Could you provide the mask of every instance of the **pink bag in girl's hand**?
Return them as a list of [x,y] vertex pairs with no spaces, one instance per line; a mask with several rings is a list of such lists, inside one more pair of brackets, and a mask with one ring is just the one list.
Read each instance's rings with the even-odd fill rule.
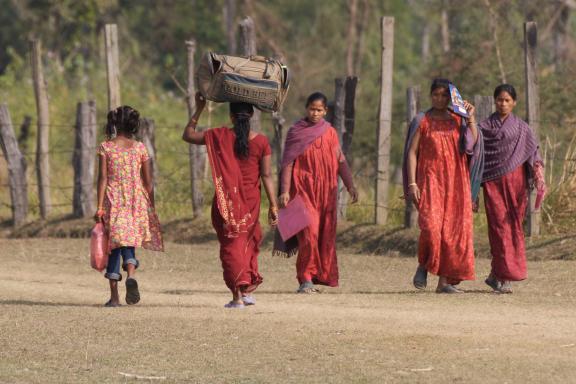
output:
[[104,224],[101,222],[96,223],[91,232],[90,257],[91,267],[101,272],[106,268],[108,260],[108,237],[106,233]]

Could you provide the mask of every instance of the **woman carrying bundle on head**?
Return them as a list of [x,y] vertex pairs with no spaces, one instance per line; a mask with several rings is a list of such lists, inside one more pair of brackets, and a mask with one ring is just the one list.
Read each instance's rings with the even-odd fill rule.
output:
[[197,109],[185,128],[182,138],[189,143],[207,146],[208,157],[212,171],[215,193],[212,206],[212,222],[220,244],[220,255],[225,283],[232,293],[232,300],[224,306],[228,308],[242,308],[246,305],[255,305],[255,300],[251,293],[263,282],[258,270],[258,262],[259,246],[262,239],[262,233],[259,221],[261,194],[260,184],[262,180],[269,202],[268,220],[270,225],[276,225],[278,212],[271,173],[271,150],[267,138],[250,130],[250,120],[253,114],[253,105],[245,103],[230,103],[230,118],[233,125],[232,129],[225,127],[209,129],[201,132],[196,131],[197,124],[207,100],[198,92],[195,97]]
[[494,90],[494,99],[497,111],[478,125],[484,137],[485,157],[485,166],[482,179],[492,261],[491,273],[485,281],[493,290],[502,293],[512,293],[511,281],[518,281],[526,279],[526,261],[523,226],[523,222],[528,202],[528,187],[537,189],[535,208],[539,209],[546,191],[543,170],[543,162],[540,156],[538,140],[528,124],[513,114],[517,96],[514,87],[508,84],[501,84]]
[[350,195],[352,204],[357,202],[358,196],[348,165],[341,149],[336,131],[324,118],[327,112],[327,97],[317,91],[308,97],[306,105],[306,117],[295,123],[290,129],[287,134],[282,162],[281,183],[279,202],[282,207],[286,207],[289,202],[297,196],[303,201],[311,223],[296,235],[296,240],[291,247],[277,239],[275,246],[275,253],[283,253],[289,256],[293,253],[298,252],[296,264],[297,276],[299,283],[298,293],[313,293],[318,291],[314,284],[318,284],[334,287],[338,286],[338,271],[336,255],[336,234],[337,212],[338,177],[340,175]]
[[450,82],[445,79],[435,79],[432,84],[430,93],[432,106],[426,113],[419,114],[411,124],[406,140],[403,169],[405,197],[414,203],[419,212],[418,224],[421,230],[418,245],[418,267],[413,281],[416,289],[424,289],[427,284],[427,273],[429,272],[439,276],[436,293],[458,293],[463,292],[456,287],[462,280],[474,280],[473,222],[472,217],[472,191],[476,192],[479,182],[471,186],[471,168],[476,169],[475,165],[469,165],[469,155],[473,155],[477,145],[478,133],[474,117],[474,107],[467,102],[463,103],[470,117],[468,122],[448,109],[450,101]]

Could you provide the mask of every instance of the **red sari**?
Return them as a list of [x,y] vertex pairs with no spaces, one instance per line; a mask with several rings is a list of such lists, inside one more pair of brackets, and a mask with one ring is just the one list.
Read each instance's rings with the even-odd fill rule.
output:
[[248,293],[254,291],[263,280],[258,271],[258,262],[259,246],[262,239],[262,231],[258,220],[260,211],[261,190],[260,185],[260,164],[263,157],[272,154],[267,138],[259,134],[249,141],[249,156],[245,159],[238,159],[234,152],[235,133],[228,128],[224,127],[206,131],[205,137],[215,188],[215,195],[212,206],[212,223],[217,235],[220,245],[220,258],[222,263],[224,279],[228,288],[233,291],[239,288],[243,292]]
[[472,204],[467,154],[460,154],[458,145],[459,133],[459,117],[455,116],[453,120],[435,120],[426,115],[419,126],[420,136],[416,177],[416,181],[421,192],[421,198],[419,206],[419,225],[421,230],[418,249],[419,263],[432,273],[439,276],[447,277],[450,284],[455,284],[461,281],[474,279],[474,266],[472,212]]
[[527,177],[524,163],[512,171],[499,178],[483,183],[485,206],[488,222],[489,236],[492,259],[492,273],[499,280],[518,281],[526,279],[527,273],[523,224],[528,201],[527,188]]
[[290,196],[298,195],[303,199],[311,218],[311,225],[298,233],[297,277],[300,284],[310,280],[315,284],[325,285],[333,287],[338,286],[338,270],[336,252],[337,196],[338,187],[337,183],[340,149],[338,137],[334,129],[330,127],[320,136],[315,139],[294,161]]

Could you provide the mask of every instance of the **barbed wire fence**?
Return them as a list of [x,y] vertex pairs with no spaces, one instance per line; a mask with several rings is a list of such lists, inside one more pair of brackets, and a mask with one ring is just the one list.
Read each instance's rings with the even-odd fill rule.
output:
[[[158,210],[165,220],[192,216],[192,208],[188,151],[185,142],[172,143],[165,140],[156,143],[155,156],[158,168],[155,178]],[[353,220],[370,221],[377,206],[387,210],[393,215],[401,216],[406,212],[401,187],[401,175],[398,164],[393,164],[390,171],[393,193],[386,204],[378,204],[374,202],[373,189],[377,178],[374,164],[376,155],[371,156],[365,154],[355,157],[357,164],[363,164],[357,169],[352,169],[354,180],[360,185],[361,197],[359,202],[353,206],[349,215]],[[73,215],[73,191],[80,186],[73,176],[74,168],[70,161],[76,150],[73,146],[73,138],[61,134],[51,143],[48,154],[55,157],[51,160],[53,173],[52,182],[48,187],[54,194],[52,208],[55,208],[53,216]],[[567,186],[576,187],[576,136],[570,141],[562,140],[556,143],[551,136],[545,135],[541,141],[541,152],[545,160],[547,184],[551,193],[562,191]],[[40,206],[38,192],[38,183],[34,177],[35,167],[28,167],[27,173],[29,220],[38,217]],[[8,221],[15,204],[10,200],[10,183],[4,175],[0,175],[0,220]],[[200,180],[205,193],[209,197],[213,191],[210,173],[200,173]],[[557,122],[541,120],[541,127],[556,126],[557,131],[566,132],[576,132],[576,123],[557,128]],[[28,150],[21,152],[28,164],[33,164],[37,152]],[[71,133],[76,126],[69,123],[50,123],[51,128],[69,128]],[[356,125],[377,125],[377,119],[357,119]],[[157,131],[173,130],[179,124],[154,126]],[[563,215],[576,215],[576,206],[566,206]],[[92,182],[81,184],[82,187],[96,189],[96,176]],[[97,144],[87,147],[96,158]],[[0,152],[0,162],[6,163],[6,155]],[[406,127],[402,127],[401,133],[396,129],[395,133],[404,136]],[[212,199],[207,199],[204,205],[207,210]],[[272,123],[273,119],[263,117],[262,121]],[[274,178],[278,177],[276,167],[273,167]],[[99,123],[97,127],[104,126]]]

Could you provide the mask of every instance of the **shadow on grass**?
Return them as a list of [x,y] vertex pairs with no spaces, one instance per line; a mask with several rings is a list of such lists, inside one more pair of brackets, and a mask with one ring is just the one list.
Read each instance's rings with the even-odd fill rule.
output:
[[[109,309],[102,304],[73,303],[39,301],[19,300],[0,300],[0,305],[28,306],[32,307],[36,306],[47,307],[72,307],[95,308],[102,308]],[[207,305],[202,305],[194,304],[196,305],[184,304],[138,304],[136,305],[121,305],[121,307],[140,308],[213,308],[213,306]]]

